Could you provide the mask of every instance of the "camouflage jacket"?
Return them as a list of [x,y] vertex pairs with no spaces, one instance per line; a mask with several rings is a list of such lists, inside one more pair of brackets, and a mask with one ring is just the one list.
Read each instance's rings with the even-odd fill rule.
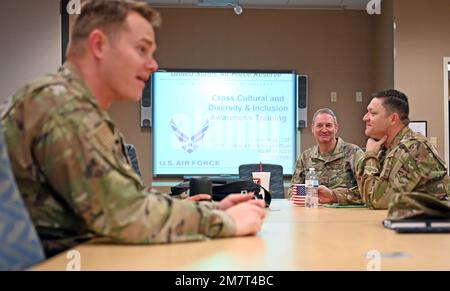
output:
[[449,191],[449,180],[445,163],[439,156],[436,150],[423,135],[414,132],[408,127],[404,127],[397,135],[388,149],[384,148],[377,154],[373,152],[366,152],[357,165],[357,175],[358,183],[363,199],[371,209],[387,209],[392,194],[404,192],[409,193],[413,192],[426,193],[434,196],[438,199],[444,199]]
[[[339,203],[345,204],[352,203],[361,203],[361,199],[357,185],[356,178],[355,169],[358,159],[362,157],[363,151],[356,145],[346,142],[339,137],[336,146],[333,152],[323,155],[319,153],[319,149],[317,145],[304,151],[301,156],[297,161],[295,171],[290,184],[304,183],[305,179],[305,171],[309,168],[315,168],[317,174],[319,179],[319,184],[332,189],[337,198]],[[289,189],[289,197],[292,191]]]
[[218,210],[216,204],[192,202],[172,199],[168,195],[146,190],[139,177],[132,168],[126,152],[123,137],[106,112],[101,109],[74,65],[67,63],[55,74],[41,78],[21,88],[12,98],[1,117],[13,171],[20,191],[28,208],[39,235],[48,255],[70,247],[80,241],[96,236],[106,237],[115,242],[124,243],[167,243],[171,242],[200,240],[210,237],[224,237],[232,235],[235,231],[235,224],[231,217],[223,211]]

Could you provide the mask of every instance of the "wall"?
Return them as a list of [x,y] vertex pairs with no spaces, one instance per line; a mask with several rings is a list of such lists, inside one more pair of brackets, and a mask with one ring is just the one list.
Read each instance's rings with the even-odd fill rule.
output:
[[372,67],[373,79],[373,88],[372,92],[382,91],[394,87],[394,38],[393,23],[394,21],[393,0],[383,0],[381,8],[382,8],[381,15],[373,15],[374,23],[374,50]]
[[[329,107],[336,111],[341,128],[340,135],[347,141],[365,146],[364,126],[361,120],[369,100],[368,96],[373,90],[373,74],[371,70],[373,51],[373,19],[364,11],[335,11],[246,9],[241,16],[235,16],[231,9],[167,9],[160,9],[163,16],[163,27],[157,33],[158,50],[156,56],[161,67],[172,68],[253,69],[295,69],[300,73],[309,75],[309,119],[318,108]],[[123,132],[129,142],[135,144],[139,155],[139,160],[146,184],[151,182],[151,161],[152,141],[151,130],[143,130],[139,128],[139,106],[135,104],[115,104],[110,111],[111,115]],[[315,144],[309,128],[302,132],[301,149],[305,149]],[[363,103],[355,103],[355,91],[362,91],[364,95]],[[330,103],[330,91],[338,91],[338,103]]]
[[4,98],[12,94],[21,86],[27,82],[45,73],[54,72],[61,63],[61,29],[59,7],[59,0],[0,0],[0,36],[1,42],[0,67],[0,98]]
[[394,11],[396,26],[394,41],[396,51],[394,79],[396,89],[403,91],[409,96],[410,106],[410,119],[415,120],[428,120],[428,136],[437,137],[437,148],[440,155],[444,158],[444,113],[443,100],[444,96],[443,75],[443,57],[450,57],[450,4],[448,0],[431,0],[427,1],[415,0],[394,0]]

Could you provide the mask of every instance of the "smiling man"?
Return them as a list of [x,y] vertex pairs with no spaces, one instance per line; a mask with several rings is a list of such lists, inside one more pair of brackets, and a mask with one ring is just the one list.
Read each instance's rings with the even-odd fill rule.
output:
[[177,200],[153,190],[147,191],[140,178],[133,170],[126,152],[123,137],[105,110],[114,102],[121,101],[139,102],[145,82],[159,66],[153,56],[156,48],[154,27],[158,26],[161,20],[159,14],[143,2],[112,0],[92,0],[84,3],[80,14],[75,21],[68,50],[68,62],[63,65],[56,74],[46,76],[28,84],[13,95],[1,118],[14,174],[21,193],[48,256],[52,255],[93,237],[103,237],[119,243],[163,243],[255,234],[260,228],[265,215],[264,200],[251,200],[251,195],[230,195],[218,204]]
[[[320,203],[331,203],[338,202],[342,204],[357,203],[361,203],[361,198],[357,187],[355,171],[356,163],[363,154],[362,150],[356,145],[344,141],[343,139],[336,137],[338,130],[338,125],[336,115],[331,109],[325,108],[317,110],[313,117],[311,128],[317,145],[304,151],[298,160],[291,184],[305,183],[305,170],[314,167],[318,176],[320,185],[318,190]],[[288,195],[291,196],[291,188]]]
[[[408,99],[406,95],[396,90],[389,90],[372,94],[373,98],[367,108],[367,112],[363,118],[366,125],[365,134],[369,137],[364,156],[357,165],[357,175],[358,183],[363,200],[373,209],[386,209],[393,194],[409,193],[414,192],[430,195],[439,200],[446,199],[449,192],[449,180],[445,163],[439,156],[436,150],[423,135],[414,132],[407,126],[409,122],[409,108]],[[419,204],[412,201],[408,200],[412,209]],[[396,199],[402,199],[399,195]]]

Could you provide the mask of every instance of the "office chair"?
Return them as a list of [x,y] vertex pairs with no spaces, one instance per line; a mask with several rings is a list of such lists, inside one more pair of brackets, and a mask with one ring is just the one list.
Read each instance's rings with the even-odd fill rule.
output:
[[[271,193],[272,198],[285,198],[284,192],[283,169],[281,165],[269,164],[262,164],[262,172],[271,172],[270,179],[270,183],[269,185],[270,189],[268,189]],[[260,164],[245,164],[239,166],[239,173],[240,179],[248,180],[252,181],[252,172],[260,172]]]
[[41,261],[45,258],[41,244],[28,212],[18,191],[11,168],[1,125],[0,123],[0,271],[13,270],[23,270]]

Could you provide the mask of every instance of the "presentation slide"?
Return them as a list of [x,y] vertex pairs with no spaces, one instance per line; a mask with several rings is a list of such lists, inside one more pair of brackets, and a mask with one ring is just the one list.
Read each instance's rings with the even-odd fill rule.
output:
[[285,174],[292,174],[295,162],[296,102],[296,73],[228,72],[155,72],[152,77],[154,166],[154,176],[169,175],[173,176],[192,175],[215,175],[238,174],[238,165],[250,163],[269,163],[282,165]]

